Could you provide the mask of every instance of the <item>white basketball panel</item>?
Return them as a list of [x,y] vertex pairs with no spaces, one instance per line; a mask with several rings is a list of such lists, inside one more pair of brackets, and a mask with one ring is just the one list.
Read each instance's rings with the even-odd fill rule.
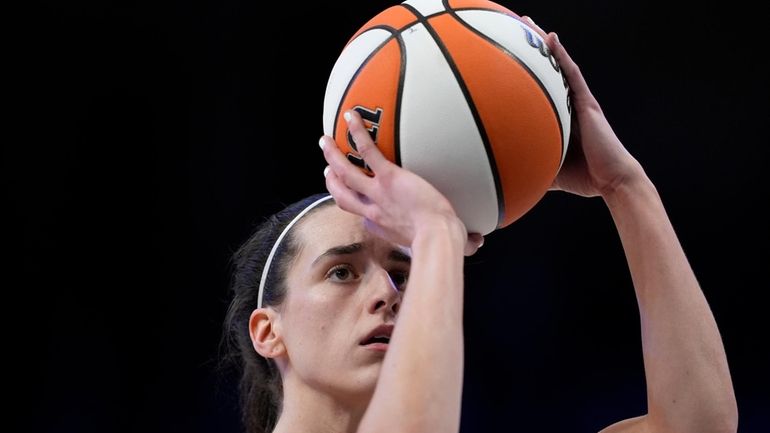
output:
[[402,166],[419,174],[434,185],[452,202],[459,217],[464,221],[469,232],[489,233],[497,227],[499,214],[496,188],[485,147],[461,88],[442,53],[423,24],[419,23],[402,33],[406,50],[406,64],[401,106],[400,127],[400,150]]
[[428,16],[438,12],[442,12],[446,10],[442,0],[409,0],[402,3],[407,4],[415,8],[420,13],[424,16]]

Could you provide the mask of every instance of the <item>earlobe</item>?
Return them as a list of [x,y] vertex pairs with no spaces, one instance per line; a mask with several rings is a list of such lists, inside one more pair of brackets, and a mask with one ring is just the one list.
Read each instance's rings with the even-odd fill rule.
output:
[[278,314],[270,308],[260,308],[254,310],[251,315],[249,321],[249,331],[252,343],[255,351],[265,358],[276,358],[284,354],[285,348],[277,324]]

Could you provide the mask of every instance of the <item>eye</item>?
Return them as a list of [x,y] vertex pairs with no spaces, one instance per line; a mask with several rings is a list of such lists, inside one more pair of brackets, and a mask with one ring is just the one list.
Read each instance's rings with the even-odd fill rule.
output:
[[401,291],[405,290],[408,279],[408,275],[409,275],[408,271],[390,271],[389,274],[391,280],[397,289]]
[[356,280],[358,276],[351,265],[344,264],[335,266],[328,271],[326,275],[326,278],[336,282],[344,283]]

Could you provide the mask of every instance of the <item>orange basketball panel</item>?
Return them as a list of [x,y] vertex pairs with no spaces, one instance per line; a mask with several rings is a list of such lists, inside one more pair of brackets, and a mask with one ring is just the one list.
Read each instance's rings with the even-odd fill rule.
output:
[[360,28],[350,39],[348,43],[357,37],[362,33],[367,30],[377,26],[386,26],[391,27],[398,31],[417,21],[416,16],[408,9],[400,5],[397,5],[389,8],[375,16]]
[[353,79],[336,115],[336,125],[334,133],[334,138],[342,151],[354,158],[359,155],[349,141],[347,135],[347,125],[342,116],[346,110],[355,109],[361,114],[365,124],[371,135],[375,135],[375,142],[386,158],[394,162],[398,162],[395,143],[395,128],[399,88],[399,83],[401,78],[402,54],[398,39],[394,38],[388,42],[365,63]]
[[547,95],[529,71],[499,48],[466,27],[452,16],[443,14],[431,18],[430,22],[447,48],[468,90],[484,128],[493,154],[502,187],[505,212],[499,227],[506,226],[524,214],[542,198],[554,178],[561,160],[561,134],[556,113]]
[[490,1],[480,0],[451,0],[447,3],[451,9],[462,9],[466,8],[481,9],[492,10],[505,13],[518,17],[518,15],[503,6],[496,3]]

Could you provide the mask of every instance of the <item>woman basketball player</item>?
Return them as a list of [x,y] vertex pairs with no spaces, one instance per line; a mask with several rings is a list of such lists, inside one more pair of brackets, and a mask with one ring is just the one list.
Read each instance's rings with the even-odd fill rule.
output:
[[[226,327],[243,370],[241,385],[244,421],[249,432],[458,432],[463,378],[463,259],[483,243],[481,236],[468,233],[446,198],[422,178],[389,162],[376,149],[356,112],[348,114],[348,126],[361,154],[376,176],[368,177],[344,157],[330,137],[321,138],[324,156],[329,165],[325,173],[329,195],[312,196],[271,217],[235,254],[234,292]],[[576,122],[569,154],[552,189],[604,200],[617,227],[627,258],[639,304],[649,413],[608,426],[603,432],[729,433],[737,430],[737,409],[726,357],[715,320],[674,232],[654,185],[615,135],[580,72],[554,33],[547,34],[532,24],[546,40],[569,82]]]

